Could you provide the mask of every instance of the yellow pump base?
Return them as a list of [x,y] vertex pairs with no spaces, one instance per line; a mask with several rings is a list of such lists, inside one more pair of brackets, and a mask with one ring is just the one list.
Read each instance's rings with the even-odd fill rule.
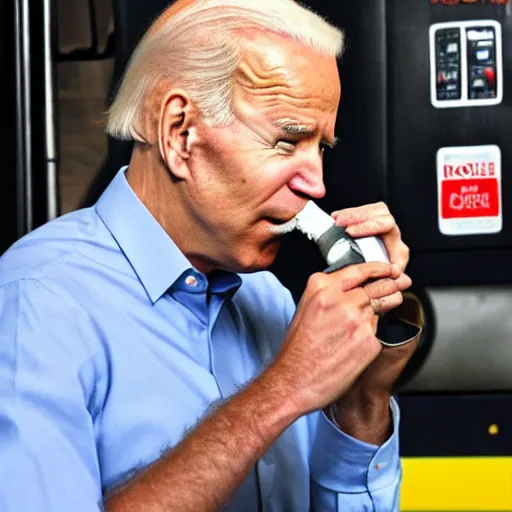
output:
[[401,512],[449,512],[453,511],[464,512],[512,512],[512,457],[429,457],[413,458],[403,457],[402,461],[403,469],[403,482],[401,492]]

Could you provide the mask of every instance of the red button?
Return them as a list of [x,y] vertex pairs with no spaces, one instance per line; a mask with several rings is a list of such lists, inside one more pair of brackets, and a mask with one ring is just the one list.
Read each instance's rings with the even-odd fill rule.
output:
[[488,67],[484,69],[483,74],[487,81],[493,83],[494,83],[495,79],[495,71],[493,68],[489,67]]

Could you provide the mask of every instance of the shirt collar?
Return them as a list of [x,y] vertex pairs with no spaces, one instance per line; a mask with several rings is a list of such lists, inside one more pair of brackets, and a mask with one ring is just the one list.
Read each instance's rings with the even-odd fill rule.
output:
[[193,267],[185,256],[132,190],[125,176],[127,166],[121,168],[95,205],[96,212],[112,235],[133,268],[153,303],[157,302],[180,277],[185,278]]

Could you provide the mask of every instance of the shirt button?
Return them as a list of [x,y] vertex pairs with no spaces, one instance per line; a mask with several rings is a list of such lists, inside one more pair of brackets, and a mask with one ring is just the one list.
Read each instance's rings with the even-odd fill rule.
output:
[[190,275],[188,276],[187,276],[185,280],[185,284],[188,286],[193,287],[197,286],[198,283],[196,278],[194,276]]
[[382,463],[377,463],[375,466],[376,470],[378,471],[384,468],[384,467],[388,464],[384,462]]

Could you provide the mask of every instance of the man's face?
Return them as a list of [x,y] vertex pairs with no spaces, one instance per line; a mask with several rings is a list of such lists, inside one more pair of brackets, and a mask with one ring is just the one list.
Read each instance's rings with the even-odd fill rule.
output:
[[238,272],[260,270],[268,267],[274,261],[279,245],[279,238],[270,230],[277,224],[288,220],[300,211],[309,199],[320,199],[325,193],[323,181],[322,158],[323,148],[335,143],[334,128],[340,96],[340,86],[336,59],[323,56],[291,40],[267,34],[256,34],[247,42],[245,56],[235,76],[234,112],[237,119],[227,127],[210,127],[201,123],[197,131],[197,141],[189,164],[194,178],[189,187],[189,197],[194,215],[205,234],[203,247],[214,265]]

